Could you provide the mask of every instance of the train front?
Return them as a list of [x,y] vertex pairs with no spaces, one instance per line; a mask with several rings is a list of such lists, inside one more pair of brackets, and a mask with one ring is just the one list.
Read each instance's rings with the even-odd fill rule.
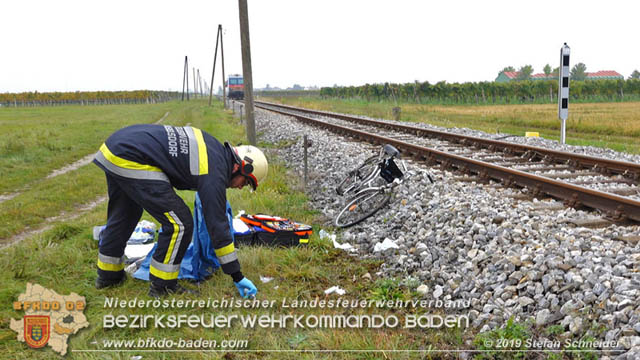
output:
[[242,75],[234,74],[236,75],[229,75],[227,85],[228,83],[228,97],[232,99],[243,100],[244,94],[244,88],[243,79]]

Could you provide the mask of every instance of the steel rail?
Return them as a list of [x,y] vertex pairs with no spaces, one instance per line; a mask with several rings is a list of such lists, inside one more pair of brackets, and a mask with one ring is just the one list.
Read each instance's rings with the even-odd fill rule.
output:
[[614,220],[619,221],[627,219],[640,222],[640,202],[632,199],[579,186],[505,167],[456,155],[390,138],[326,122],[283,110],[277,110],[261,104],[256,104],[256,107],[293,117],[302,122],[328,130],[335,133],[375,144],[390,144],[419,160],[425,160],[432,163],[440,163],[444,168],[454,167],[463,172],[477,174],[480,178],[500,180],[505,186],[517,186],[529,188],[534,196],[544,194],[564,201],[566,205],[578,208],[583,206],[603,211]]
[[266,102],[256,102],[258,103],[318,115],[337,118],[347,121],[415,134],[417,136],[436,137],[464,145],[471,145],[482,148],[486,148],[494,151],[500,149],[516,155],[529,155],[531,160],[538,157],[548,162],[564,162],[576,167],[592,168],[607,174],[618,174],[640,181],[640,164],[622,161],[601,158],[578,154],[570,153],[533,146],[477,137],[432,130],[410,125],[397,124],[342,114],[338,114],[329,112],[302,108]]

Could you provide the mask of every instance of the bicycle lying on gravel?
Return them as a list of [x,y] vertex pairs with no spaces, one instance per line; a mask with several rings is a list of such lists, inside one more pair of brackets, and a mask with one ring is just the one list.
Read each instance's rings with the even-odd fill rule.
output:
[[[342,228],[353,226],[373,215],[379,210],[388,204],[392,196],[393,189],[404,181],[407,170],[404,160],[400,160],[402,171],[394,161],[400,153],[393,145],[386,144],[380,150],[379,154],[366,159],[363,164],[354,170],[349,172],[345,178],[338,186],[336,190],[339,195],[348,197],[348,202],[335,218],[335,225]],[[433,178],[428,174],[429,179],[433,184]]]

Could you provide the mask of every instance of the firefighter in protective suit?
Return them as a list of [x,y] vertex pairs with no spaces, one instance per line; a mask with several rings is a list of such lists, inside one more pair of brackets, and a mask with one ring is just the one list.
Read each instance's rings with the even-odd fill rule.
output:
[[233,147],[227,143],[222,144],[212,136],[197,128],[147,124],[129,126],[117,131],[108,138],[96,154],[93,162],[105,172],[109,197],[107,226],[100,234],[96,288],[100,289],[120,284],[126,279],[124,269],[124,249],[141,216],[144,209],[162,225],[162,231],[158,237],[158,245],[150,264],[150,296],[157,297],[172,293],[195,292],[181,286],[177,282],[181,261],[192,238],[193,222],[190,210],[173,189],[197,190],[201,199],[204,217],[214,250],[224,273],[230,275],[242,297],[254,296],[258,291],[253,283],[242,274],[232,239],[226,212],[226,188],[240,188],[249,185],[255,190],[266,177],[268,170],[268,163],[262,151],[252,146]]

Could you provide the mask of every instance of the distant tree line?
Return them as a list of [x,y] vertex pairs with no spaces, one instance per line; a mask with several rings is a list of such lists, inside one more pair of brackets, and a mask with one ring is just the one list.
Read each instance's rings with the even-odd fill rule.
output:
[[[505,67],[498,73],[509,72],[517,72],[517,77],[513,80],[517,81],[530,80],[534,72],[532,65],[524,65],[517,70],[512,66]],[[573,66],[570,71],[570,77],[572,81],[581,81],[586,80],[588,75],[587,70],[587,66],[583,63],[579,62]],[[547,63],[543,68],[544,77],[559,77],[559,67],[553,68]],[[640,79],[640,73],[636,68],[628,78],[629,79]]]
[[[372,84],[366,84],[361,86],[333,87],[322,87],[319,95],[324,98],[357,98],[369,101],[401,101],[421,103],[472,104],[537,103],[557,102],[558,80],[523,80],[510,82],[483,82],[449,83],[442,81],[435,84],[416,81],[412,83],[398,84],[394,83]],[[619,80],[574,81],[570,82],[570,98],[575,101],[583,102],[602,101],[623,101],[640,100],[640,79]]]
[[162,102],[174,99],[179,98],[181,94],[177,92],[156,91],[144,90],[138,90],[134,91],[123,91],[67,92],[48,92],[40,93],[36,91],[32,92],[14,93],[0,93],[0,106],[45,106],[73,104],[84,105],[126,104],[153,103]]

